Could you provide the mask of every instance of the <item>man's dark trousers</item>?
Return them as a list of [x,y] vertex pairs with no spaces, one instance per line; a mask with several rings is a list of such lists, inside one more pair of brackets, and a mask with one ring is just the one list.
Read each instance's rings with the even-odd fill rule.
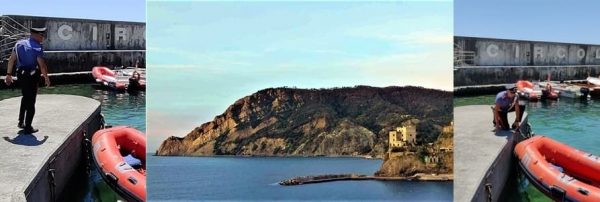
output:
[[[510,111],[501,111],[500,113],[500,117],[502,121],[502,128],[503,130],[507,130],[510,129],[508,122],[508,120],[507,116],[509,112],[515,112],[515,108],[513,107],[508,110]],[[526,105],[520,105],[520,112],[519,116],[521,119],[523,115],[526,107]],[[520,118],[519,120],[514,120],[521,122]]]
[[[40,79],[40,72],[37,68],[33,70],[18,70],[17,72],[18,82],[21,88],[22,96],[19,115],[19,123],[24,123],[25,127],[31,127],[32,122],[35,112],[35,105],[38,88],[38,86]],[[36,71],[34,72],[32,76],[32,71]]]

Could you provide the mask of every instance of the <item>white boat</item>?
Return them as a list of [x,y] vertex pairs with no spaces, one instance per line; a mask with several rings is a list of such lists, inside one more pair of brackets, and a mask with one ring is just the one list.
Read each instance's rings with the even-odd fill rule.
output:
[[[560,97],[573,98],[578,98],[585,97],[589,96],[589,90],[582,90],[582,87],[580,86],[570,84],[550,82],[551,85],[553,89],[554,90],[559,92]],[[545,86],[547,82],[540,82],[539,85],[540,87]]]
[[598,86],[600,86],[600,78],[594,77],[589,77],[586,79],[588,82],[588,83]]

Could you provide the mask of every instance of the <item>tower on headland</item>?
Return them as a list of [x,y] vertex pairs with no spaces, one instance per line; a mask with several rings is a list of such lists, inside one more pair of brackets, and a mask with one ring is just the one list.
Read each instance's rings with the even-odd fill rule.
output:
[[395,130],[389,132],[389,151],[396,149],[402,148],[411,145],[415,145],[416,143],[416,125],[412,124],[407,124],[407,125],[395,128]]

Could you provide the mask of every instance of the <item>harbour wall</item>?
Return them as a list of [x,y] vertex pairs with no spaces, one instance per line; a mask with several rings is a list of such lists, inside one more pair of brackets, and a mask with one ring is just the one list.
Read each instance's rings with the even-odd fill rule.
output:
[[454,41],[454,87],[513,83],[520,79],[531,80],[546,80],[549,74],[554,81],[569,80],[582,80],[590,76],[598,76],[600,72],[600,45],[548,42],[517,40],[500,39],[469,37],[455,36]]
[[134,66],[138,61],[140,67],[145,67],[145,51],[146,47],[145,32],[145,23],[139,22],[110,21],[102,20],[61,18],[15,15],[0,16],[2,20],[0,25],[3,33],[0,37],[1,49],[0,75],[6,74],[7,59],[16,41],[28,37],[30,27],[47,27],[46,38],[43,43],[46,61],[48,65],[50,73],[57,73],[90,71],[93,66]]

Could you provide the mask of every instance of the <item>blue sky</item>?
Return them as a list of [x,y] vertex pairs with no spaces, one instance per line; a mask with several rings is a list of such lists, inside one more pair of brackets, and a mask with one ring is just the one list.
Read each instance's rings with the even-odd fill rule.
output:
[[598,23],[600,5],[600,1],[594,1],[590,0],[580,1],[538,0],[532,0],[526,1],[518,0],[496,1],[466,0],[456,0],[454,3],[454,30],[456,35],[463,36],[472,36],[529,40],[563,42],[583,43],[588,44],[600,44],[600,23]]
[[71,0],[54,0],[50,1],[40,0],[0,0],[0,15],[27,15],[53,17],[77,18],[90,19],[107,20],[126,21],[145,22],[145,0],[109,0],[93,1]]
[[238,99],[262,89],[271,87],[292,86],[303,88],[322,88],[361,85],[381,86],[402,85],[413,85],[452,91],[452,2],[388,2],[384,3],[330,2],[252,2],[248,3],[214,2],[159,2],[149,1],[148,6],[147,42],[148,90],[148,122],[149,150],[153,151],[166,136],[184,136],[195,127],[212,119],[223,112],[228,106]]

